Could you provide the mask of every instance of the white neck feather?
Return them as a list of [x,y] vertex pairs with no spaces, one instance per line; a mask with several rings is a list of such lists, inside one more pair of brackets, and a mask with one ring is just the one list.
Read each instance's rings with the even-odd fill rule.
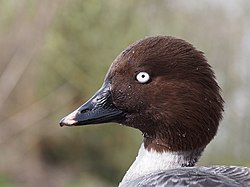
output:
[[142,176],[155,172],[171,169],[180,167],[187,166],[190,164],[190,159],[193,159],[194,163],[198,160],[200,153],[200,151],[196,152],[182,151],[184,152],[163,152],[161,153],[154,150],[149,150],[151,151],[146,150],[143,143],[142,143],[135,161],[133,163],[129,169],[126,173],[119,186],[120,187],[126,186],[126,183],[134,180]]

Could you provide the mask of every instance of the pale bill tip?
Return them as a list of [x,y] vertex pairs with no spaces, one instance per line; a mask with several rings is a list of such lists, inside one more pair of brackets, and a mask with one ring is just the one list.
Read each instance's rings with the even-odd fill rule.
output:
[[77,121],[73,119],[70,119],[66,117],[62,119],[59,124],[60,124],[61,127],[66,126],[71,126],[77,123]]
[[64,118],[60,121],[60,126],[71,126],[77,123],[76,119],[75,121],[74,119],[77,113],[77,111],[75,111],[73,112]]
[[72,125],[78,122],[72,119],[69,119],[64,122],[64,123],[68,125]]
[[75,124],[78,122],[76,120],[64,118],[62,121],[61,119],[60,126],[70,126]]

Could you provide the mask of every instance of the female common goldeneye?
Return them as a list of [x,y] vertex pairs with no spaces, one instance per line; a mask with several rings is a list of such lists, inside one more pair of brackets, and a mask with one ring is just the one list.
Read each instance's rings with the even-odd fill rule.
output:
[[60,121],[60,126],[74,126],[115,122],[138,129],[142,132],[144,138],[137,157],[132,165],[125,175],[119,186],[123,187],[148,186],[218,186],[223,187],[230,186],[250,186],[250,169],[245,167],[229,166],[217,166],[199,167],[195,165],[207,145],[215,136],[218,128],[219,122],[222,118],[223,106],[224,102],[220,94],[220,89],[215,79],[214,73],[201,51],[196,50],[193,46],[184,40],[168,36],[156,36],[143,39],[131,45],[122,52],[113,62],[105,78],[103,85],[91,99]]

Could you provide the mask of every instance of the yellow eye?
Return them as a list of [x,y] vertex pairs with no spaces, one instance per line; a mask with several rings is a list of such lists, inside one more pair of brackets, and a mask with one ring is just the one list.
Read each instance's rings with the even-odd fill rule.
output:
[[139,72],[136,76],[136,80],[141,83],[145,83],[149,81],[150,77],[148,73],[146,72]]

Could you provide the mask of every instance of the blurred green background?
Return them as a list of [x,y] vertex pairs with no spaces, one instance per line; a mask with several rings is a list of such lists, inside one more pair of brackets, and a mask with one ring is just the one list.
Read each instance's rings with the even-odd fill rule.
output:
[[135,158],[142,139],[139,131],[115,124],[68,128],[59,128],[58,121],[89,98],[101,85],[109,66],[115,57],[127,46],[138,39],[151,35],[170,35],[182,38],[192,43],[199,49],[204,51],[209,62],[214,68],[226,102],[225,116],[215,140],[207,147],[199,164],[204,165],[217,164],[250,166],[250,136],[249,114],[250,104],[249,96],[250,92],[250,4],[248,0],[215,0],[193,1],[177,0],[173,1],[161,0],[154,1],[146,0],[129,1],[109,0],[9,0],[0,2],[0,133],[0,187],[72,187],[117,186],[125,172]]

